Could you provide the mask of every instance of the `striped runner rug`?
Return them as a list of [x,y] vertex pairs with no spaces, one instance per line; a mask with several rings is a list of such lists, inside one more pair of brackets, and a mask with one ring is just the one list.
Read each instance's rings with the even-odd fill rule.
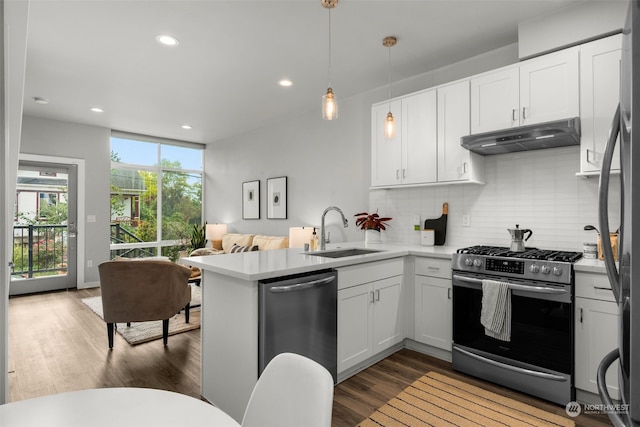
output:
[[576,426],[573,420],[542,410],[532,406],[482,389],[434,372],[430,372],[416,381],[358,425],[358,427],[447,426],[477,426],[481,427],[500,426]]

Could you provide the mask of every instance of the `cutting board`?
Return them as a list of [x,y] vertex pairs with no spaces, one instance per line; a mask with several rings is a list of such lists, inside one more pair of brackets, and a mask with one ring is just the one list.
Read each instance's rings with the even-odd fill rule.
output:
[[426,219],[424,225],[424,229],[434,229],[434,245],[444,245],[446,238],[446,229],[448,213],[448,203],[444,202],[442,209],[442,214],[439,218],[435,219]]

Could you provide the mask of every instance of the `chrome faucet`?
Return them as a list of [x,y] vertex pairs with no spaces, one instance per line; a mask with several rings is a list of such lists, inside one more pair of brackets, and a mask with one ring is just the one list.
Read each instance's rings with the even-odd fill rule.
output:
[[348,222],[340,208],[335,206],[331,206],[326,208],[323,213],[321,218],[320,237],[320,250],[326,250],[325,229],[325,216],[329,211],[334,210],[338,212],[342,217],[343,222],[345,229],[348,225]]

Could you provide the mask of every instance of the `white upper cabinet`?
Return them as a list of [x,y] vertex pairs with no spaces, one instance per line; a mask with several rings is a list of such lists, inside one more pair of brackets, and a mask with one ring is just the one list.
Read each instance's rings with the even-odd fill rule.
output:
[[[372,186],[384,186],[431,183],[436,181],[436,145],[437,129],[436,90],[429,90],[414,94],[395,100],[374,105],[372,109]],[[396,136],[390,139],[384,137],[384,122],[389,110],[393,114],[396,124]]]
[[515,67],[509,67],[471,79],[471,134],[487,132],[492,130],[505,129],[519,125],[519,69]]
[[[601,169],[605,147],[608,139],[615,110],[619,101],[620,65],[622,36],[620,34],[587,43],[580,47],[580,83],[581,137],[581,173],[598,173]],[[619,170],[619,160],[618,143],[613,159],[612,170]]]
[[402,98],[402,165],[402,184],[434,183],[437,179],[437,149],[436,145],[437,135],[437,117],[436,90],[430,90]]
[[[371,174],[372,186],[380,186],[401,184],[400,174],[402,167],[401,134],[402,136],[401,100],[395,100],[390,103],[382,103],[373,106],[371,115],[372,149],[372,155]],[[396,134],[394,138],[384,138],[384,121],[389,111],[391,111],[396,121]]]
[[469,80],[463,80],[452,84],[438,87],[437,91],[438,95],[438,139],[437,143],[438,157],[438,182],[475,181],[481,181],[483,158],[467,150],[460,145],[460,137],[469,135],[470,123],[470,109]]
[[477,134],[512,127],[570,118],[579,116],[579,47],[574,47],[523,62],[515,66],[510,66],[480,75],[471,79],[471,134]]

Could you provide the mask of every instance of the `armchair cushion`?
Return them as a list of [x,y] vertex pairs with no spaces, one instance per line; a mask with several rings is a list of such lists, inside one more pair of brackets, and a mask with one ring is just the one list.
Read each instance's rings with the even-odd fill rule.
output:
[[169,261],[141,260],[134,262],[112,261],[103,262],[98,266],[99,270],[104,317],[105,322],[111,323],[137,322],[169,319],[177,313],[191,301],[191,292],[188,282],[192,270]]

